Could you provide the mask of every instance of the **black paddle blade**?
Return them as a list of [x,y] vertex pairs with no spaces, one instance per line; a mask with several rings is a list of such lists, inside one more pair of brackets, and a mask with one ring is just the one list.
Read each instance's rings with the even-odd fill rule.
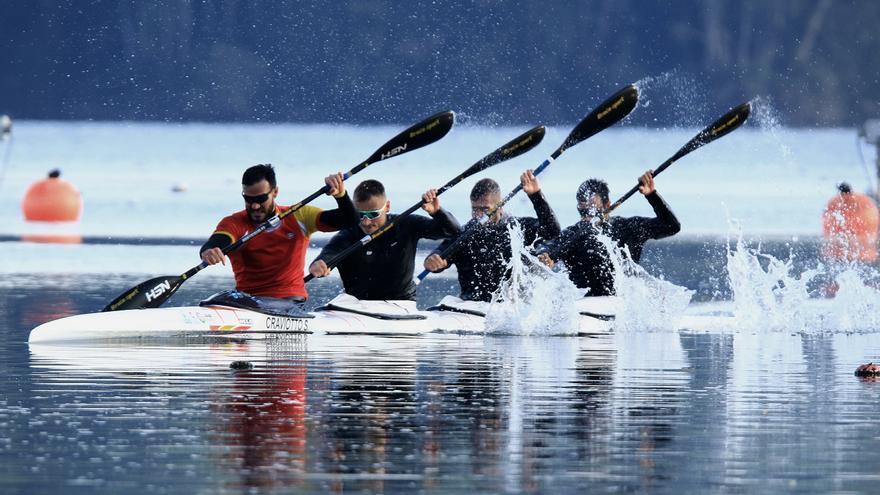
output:
[[425,146],[433,143],[444,137],[452,128],[454,124],[454,111],[444,111],[431,116],[403,131],[391,139],[378,149],[362,165],[364,166],[402,154]]
[[553,155],[557,156],[569,148],[622,120],[634,110],[638,102],[639,92],[637,85],[630,84],[617,92],[602,103],[589,114],[574,128],[560,147]]
[[102,311],[104,312],[135,309],[156,308],[162,305],[180,286],[182,281],[180,276],[165,276],[154,278],[144,282],[122,294],[109,303]]
[[525,132],[497,149],[474,164],[461,175],[462,179],[484,170],[494,165],[521,155],[533,149],[543,140],[546,130],[543,125],[539,125]]
[[717,139],[729,133],[743,125],[749,116],[751,111],[751,102],[746,102],[734,108],[702,131],[684,146],[673,156],[672,161],[676,160],[696,149]]

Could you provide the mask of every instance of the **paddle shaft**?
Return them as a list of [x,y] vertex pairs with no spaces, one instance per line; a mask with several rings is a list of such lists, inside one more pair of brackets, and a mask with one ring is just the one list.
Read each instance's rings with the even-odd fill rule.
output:
[[[652,175],[655,177],[685,155],[731,132],[744,124],[750,114],[751,108],[750,102],[746,102],[734,108],[709,126],[701,131],[673,155],[653,171]],[[605,213],[606,216],[637,192],[640,186],[638,183],[619,199],[613,203]]]
[[[638,183],[635,187],[634,185],[630,190],[614,203],[610,206],[606,213],[607,214],[611,212],[620,206],[624,202],[636,193],[639,189],[640,185]],[[653,172],[653,177],[657,176],[676,161],[676,156],[667,160],[662,164],[655,170]]]
[[[543,139],[545,132],[545,127],[540,125],[531,129],[487,155],[437,190],[436,196],[440,195],[465,179],[494,165],[520,155],[536,147]],[[399,220],[411,214],[426,203],[422,200],[398,215],[375,232],[364,236],[358,242],[353,244],[326,262],[329,269],[336,267],[344,259],[359,249],[390,230]],[[311,273],[304,277],[304,282],[308,282],[315,278]]]

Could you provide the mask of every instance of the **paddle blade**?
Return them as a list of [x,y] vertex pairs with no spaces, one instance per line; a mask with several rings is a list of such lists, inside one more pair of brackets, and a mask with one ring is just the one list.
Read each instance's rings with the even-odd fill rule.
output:
[[521,155],[533,149],[543,140],[546,130],[542,124],[527,131],[500,147],[477,162],[460,175],[462,179],[486,169],[492,166]]
[[391,139],[378,149],[361,165],[365,166],[426,146],[433,143],[444,137],[452,128],[454,124],[454,111],[444,111],[427,118],[403,131]]
[[155,308],[161,306],[180,286],[182,281],[180,276],[165,276],[154,278],[144,282],[124,293],[109,303],[102,311],[105,312],[134,309]]
[[620,121],[632,112],[638,104],[639,92],[637,85],[630,84],[617,92],[602,103],[582,120],[571,132],[563,143],[554,154],[556,156],[573,146]]
[[675,161],[688,153],[729,133],[743,125],[749,116],[751,111],[751,102],[746,102],[734,108],[702,131],[684,146],[673,156],[671,160]]

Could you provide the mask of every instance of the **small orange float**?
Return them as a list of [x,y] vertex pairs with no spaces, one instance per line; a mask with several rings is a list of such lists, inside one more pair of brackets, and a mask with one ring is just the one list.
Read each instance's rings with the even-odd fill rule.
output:
[[46,233],[29,233],[23,236],[23,240],[34,242],[69,243],[79,243],[82,239],[78,233],[65,232],[63,228],[64,224],[70,224],[78,221],[82,215],[83,205],[81,194],[73,184],[60,178],[60,171],[56,169],[51,171],[45,179],[36,182],[30,186],[26,192],[22,201],[22,210],[25,220],[36,223],[30,225],[35,225],[45,222],[51,225],[39,228]]
[[829,201],[823,214],[823,255],[828,262],[859,262],[870,263],[878,260],[877,244],[880,225],[880,213],[876,204],[870,197],[864,194],[853,192],[848,184],[842,182],[838,187],[840,193]]
[[54,170],[49,173],[47,178],[32,184],[26,192],[22,202],[22,209],[25,219],[29,221],[56,222],[69,222],[78,221],[82,213],[83,205],[80,193],[74,185],[60,178],[60,170]]

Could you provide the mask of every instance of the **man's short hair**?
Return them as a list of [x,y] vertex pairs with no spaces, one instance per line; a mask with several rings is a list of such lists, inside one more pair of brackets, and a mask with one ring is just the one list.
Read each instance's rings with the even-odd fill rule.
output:
[[583,182],[578,189],[576,196],[578,202],[589,202],[590,196],[598,195],[601,199],[603,203],[609,202],[609,188],[606,182],[602,180],[594,178],[592,178]]
[[381,196],[385,196],[385,189],[381,182],[372,179],[368,179],[360,183],[356,188],[354,192],[354,200],[360,202],[368,201],[370,198]]
[[276,178],[274,169],[271,164],[258,164],[247,169],[242,176],[242,186],[251,186],[265,179],[273,190],[276,186]]
[[838,184],[838,191],[842,194],[847,194],[852,192],[852,188],[849,184],[845,182],[842,182]]
[[497,182],[490,178],[484,178],[477,182],[473,187],[470,194],[470,200],[475,201],[487,196],[495,194],[500,195],[500,187]]

